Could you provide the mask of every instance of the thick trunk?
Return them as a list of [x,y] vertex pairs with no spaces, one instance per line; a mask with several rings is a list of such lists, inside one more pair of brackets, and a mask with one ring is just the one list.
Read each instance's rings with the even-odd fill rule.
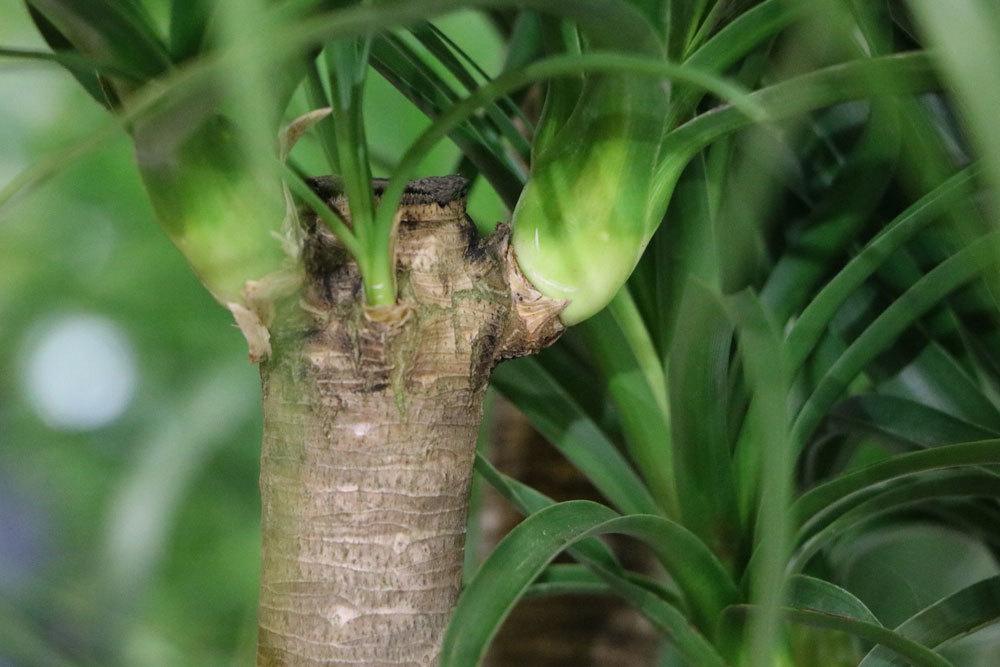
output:
[[358,270],[315,221],[307,231],[303,255],[307,280],[299,301],[283,305],[272,329],[273,355],[261,367],[265,421],[261,467],[263,536],[258,665],[376,664],[427,665],[436,663],[440,641],[459,591],[467,504],[475,441],[490,371],[501,358],[533,349],[556,334],[558,309],[513,288],[504,232],[483,242],[476,235],[464,212],[465,183],[459,179],[429,179],[413,184],[404,200],[397,243],[400,302],[396,307],[373,310],[361,306]]

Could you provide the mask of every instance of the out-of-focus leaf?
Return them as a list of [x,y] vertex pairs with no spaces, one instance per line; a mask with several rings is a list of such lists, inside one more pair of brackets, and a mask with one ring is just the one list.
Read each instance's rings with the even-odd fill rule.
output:
[[[819,281],[841,262],[846,250],[869,219],[882,199],[893,177],[895,163],[898,157],[900,138],[898,114],[889,104],[874,105],[866,124],[863,135],[838,171],[831,186],[809,216],[809,226],[797,236],[769,273],[761,298],[776,314],[783,324],[807,302]],[[797,357],[791,357],[792,370],[798,369]]]
[[23,611],[11,606],[5,601],[0,601],[0,645],[5,659],[16,661],[12,664],[37,665],[45,665],[53,667],[80,667],[80,662],[65,655],[53,646],[44,629],[36,626]]
[[[885,490],[871,489],[847,498],[816,517],[800,531],[798,539],[801,544],[791,559],[789,567],[792,572],[800,572],[815,554],[848,531],[864,523],[927,500],[949,497],[979,497],[1000,498],[1000,476],[976,469],[925,473],[914,479],[904,479],[896,481]],[[940,451],[936,449],[920,453],[930,453]]]
[[169,411],[137,454],[135,461],[119,483],[111,503],[103,573],[109,585],[118,594],[126,597],[138,594],[163,554],[165,544],[186,489],[220,443],[225,443],[244,422],[252,417],[257,401],[253,395],[233,387],[242,387],[253,373],[242,364],[238,366],[214,368],[199,381],[185,401]]
[[882,384],[882,391],[899,395],[923,403],[963,421],[991,431],[1000,430],[1000,411],[984,390],[982,385],[938,342],[930,342],[919,355],[892,380]]
[[848,348],[826,373],[803,406],[793,426],[793,438],[801,446],[812,433],[829,409],[847,387],[871,360],[891,346],[905,330],[954,290],[977,277],[980,272],[998,261],[1000,234],[992,233],[971,244],[934,268],[883,312]]
[[195,55],[202,50],[210,18],[217,0],[172,0],[170,22],[170,52],[175,61],[182,61]]
[[[20,59],[51,62],[63,66],[78,78],[98,74],[111,75],[128,78],[132,75],[128,72],[124,71],[78,54],[74,51],[59,51],[49,52],[0,47],[0,58]],[[107,100],[97,100],[103,102]]]
[[[119,107],[120,101],[112,90],[102,82],[95,68],[80,68],[74,67],[68,69],[74,77],[92,98],[109,111]],[[42,14],[33,7],[28,5],[29,16],[42,37],[54,52],[74,58],[83,57],[63,34]]]
[[[894,629],[897,634],[922,645],[933,649],[1000,621],[1000,575],[978,582],[943,599],[918,613]],[[886,667],[906,664],[881,647],[876,647],[864,658],[858,667]]]
[[1000,432],[983,428],[912,400],[882,394],[864,394],[847,399],[832,408],[829,417],[834,426],[884,437],[889,440],[919,447],[927,447],[995,438]]
[[845,616],[876,625],[882,624],[863,602],[848,591],[827,581],[813,577],[798,574],[790,577],[789,584],[788,604],[793,608],[816,611]]
[[976,172],[973,167],[962,171],[920,199],[886,226],[881,233],[853,258],[811,299],[787,336],[790,358],[793,368],[798,368],[815,345],[845,299],[876,271],[883,262],[924,227],[931,223],[960,198],[966,195]]
[[[750,96],[763,110],[768,119],[777,120],[790,117],[812,110],[855,99],[916,94],[939,87],[930,59],[925,53],[917,52],[852,61],[820,69],[758,90]],[[754,121],[754,116],[749,117],[732,107],[721,106],[702,113],[667,134],[661,151],[662,159],[656,170],[657,191],[652,196],[657,202],[670,191],[680,169],[690,160],[691,156],[721,137],[744,127]],[[881,82],[875,87],[873,81]]]
[[[1000,37],[1000,8],[991,0],[965,0],[953,3],[943,3],[932,0],[910,0],[908,4],[920,30],[936,48],[936,58],[945,75],[951,82],[957,105],[967,122],[972,140],[978,147],[994,189],[1000,187],[1000,136],[995,123],[995,101],[1000,94],[1000,55],[994,47]],[[994,198],[994,212],[1000,203]]]
[[718,296],[706,287],[693,281],[688,287],[678,315],[678,323],[669,360],[669,389],[672,410],[671,425],[677,493],[684,523],[701,536],[716,553],[727,553],[738,540],[739,532],[736,491],[730,455],[731,442],[728,421],[729,370],[734,329]]
[[[860,620],[847,615],[807,609],[789,608],[782,609],[782,615],[788,622],[813,627],[841,631],[868,641],[880,644],[906,659],[913,667],[952,667],[950,662],[924,646],[878,624]],[[753,606],[739,605],[727,609],[727,614],[740,615],[752,614],[757,611]]]
[[754,518],[754,541],[757,557],[747,566],[744,579],[749,585],[751,600],[760,610],[751,620],[745,637],[752,664],[767,667],[779,637],[779,611],[785,591],[785,566],[790,548],[791,527],[788,515],[794,472],[794,451],[789,436],[788,392],[790,378],[778,328],[756,296],[748,291],[726,299],[731,321],[735,324],[748,393],[752,398],[745,426],[755,435],[743,442],[747,450],[758,452],[753,458],[757,463],[755,484],[759,491],[756,496],[759,500]]
[[887,481],[917,473],[952,467],[996,464],[1000,463],[1000,440],[983,440],[985,441],[945,445],[926,450],[902,454],[844,475],[816,487],[802,495],[793,506],[792,512],[796,523],[801,526],[819,513],[833,506],[850,495],[868,488],[876,490]]
[[171,64],[169,54],[152,27],[147,16],[130,3],[117,0],[27,0],[28,4],[42,15],[82,54],[107,62],[132,73],[139,79],[152,78],[164,72]]

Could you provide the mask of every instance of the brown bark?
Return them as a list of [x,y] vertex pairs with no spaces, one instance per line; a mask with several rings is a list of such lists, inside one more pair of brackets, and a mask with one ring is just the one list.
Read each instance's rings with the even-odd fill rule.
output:
[[[557,336],[559,304],[547,303],[511,277],[518,274],[508,259],[504,229],[487,241],[479,238],[464,213],[466,182],[456,178],[415,181],[403,201],[397,244],[400,303],[390,308],[369,309],[361,304],[359,271],[320,224],[309,220],[303,253],[306,281],[298,300],[281,306],[271,331],[273,354],[261,367],[265,421],[261,465],[263,541],[258,652],[258,665],[430,665],[436,662],[442,635],[459,592],[467,503],[476,435],[490,371],[501,358],[534,350]],[[345,205],[325,181],[316,187],[340,209]]]

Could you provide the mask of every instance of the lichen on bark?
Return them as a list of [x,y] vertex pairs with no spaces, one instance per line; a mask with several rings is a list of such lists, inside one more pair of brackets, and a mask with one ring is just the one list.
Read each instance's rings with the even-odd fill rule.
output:
[[[265,425],[261,464],[263,539],[258,656],[258,665],[377,664],[431,665],[436,662],[440,641],[460,589],[468,497],[475,443],[490,371],[501,359],[535,351],[558,336],[560,303],[544,303],[513,280],[505,228],[485,240],[477,235],[465,212],[466,182],[456,176],[412,182],[402,203],[396,244],[399,300],[396,306],[374,310],[363,305],[359,270],[320,221],[307,214],[302,257],[305,280],[300,292],[278,305],[271,331],[272,354],[261,365]],[[316,180],[313,188],[341,210],[346,205],[329,180]]]

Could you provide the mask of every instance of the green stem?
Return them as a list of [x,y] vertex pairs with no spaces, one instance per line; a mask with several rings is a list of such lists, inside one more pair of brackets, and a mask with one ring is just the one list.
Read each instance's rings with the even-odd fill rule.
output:
[[377,250],[369,255],[368,262],[362,268],[362,276],[366,303],[371,306],[386,306],[395,304],[397,295],[396,288],[394,250],[390,249],[383,251]]

